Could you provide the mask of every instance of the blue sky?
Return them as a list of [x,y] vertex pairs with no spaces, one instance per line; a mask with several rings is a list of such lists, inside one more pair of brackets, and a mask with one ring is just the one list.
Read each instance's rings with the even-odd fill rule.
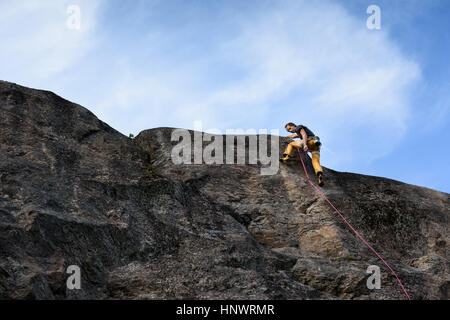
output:
[[[332,169],[386,177],[443,191],[450,192],[450,171],[447,166],[450,153],[448,146],[450,112],[450,67],[448,61],[450,54],[450,1],[353,0],[343,1],[321,0],[186,1],[176,0],[153,1],[85,0],[0,0],[0,35],[3,43],[0,52],[0,79],[52,91],[91,110],[102,120],[126,135],[150,128],[162,126],[193,128],[195,120],[201,120],[205,129],[279,129],[284,136],[284,124],[290,121],[306,124],[323,140],[322,164]],[[366,27],[367,7],[374,4],[381,8],[381,30],[370,30]],[[81,14],[80,29],[67,28],[68,10],[69,5],[78,5]]]

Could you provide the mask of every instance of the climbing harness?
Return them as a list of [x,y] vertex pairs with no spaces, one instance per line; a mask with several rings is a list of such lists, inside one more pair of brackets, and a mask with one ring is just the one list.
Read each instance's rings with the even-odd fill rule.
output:
[[330,205],[339,215],[349,227],[366,246],[385,264],[395,277],[409,300],[411,300],[411,299],[400,280],[395,272],[375,250],[371,245],[367,243],[367,242],[352,226],[327,198],[314,184],[311,180],[307,172],[306,167],[302,158],[300,151],[300,149],[297,149],[303,167],[307,178],[310,183],[321,195]]

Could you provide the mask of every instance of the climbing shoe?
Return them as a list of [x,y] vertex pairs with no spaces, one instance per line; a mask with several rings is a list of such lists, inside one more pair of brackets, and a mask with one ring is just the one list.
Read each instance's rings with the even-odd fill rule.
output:
[[322,187],[323,187],[324,183],[323,176],[323,174],[321,173],[318,174],[318,178],[319,186]]
[[284,162],[288,160],[289,159],[289,155],[283,154],[283,156],[284,157],[280,158],[280,161]]

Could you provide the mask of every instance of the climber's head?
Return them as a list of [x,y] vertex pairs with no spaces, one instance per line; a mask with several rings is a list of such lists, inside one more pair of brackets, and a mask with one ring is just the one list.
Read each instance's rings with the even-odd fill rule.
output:
[[285,127],[286,130],[291,133],[295,133],[296,131],[296,125],[294,123],[290,122],[286,124]]

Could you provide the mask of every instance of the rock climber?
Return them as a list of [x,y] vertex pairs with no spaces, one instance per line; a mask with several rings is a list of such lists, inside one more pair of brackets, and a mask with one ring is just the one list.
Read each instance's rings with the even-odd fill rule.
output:
[[291,138],[300,138],[300,140],[297,140],[290,143],[289,144],[283,154],[283,157],[279,160],[283,162],[288,160],[291,155],[292,155],[294,148],[298,149],[302,148],[305,153],[311,152],[312,156],[312,163],[316,174],[318,178],[319,186],[324,186],[323,173],[322,168],[320,164],[320,151],[321,145],[320,138],[315,135],[310,129],[303,125],[297,125],[291,122],[290,122],[285,125],[286,130],[293,134],[286,137]]

